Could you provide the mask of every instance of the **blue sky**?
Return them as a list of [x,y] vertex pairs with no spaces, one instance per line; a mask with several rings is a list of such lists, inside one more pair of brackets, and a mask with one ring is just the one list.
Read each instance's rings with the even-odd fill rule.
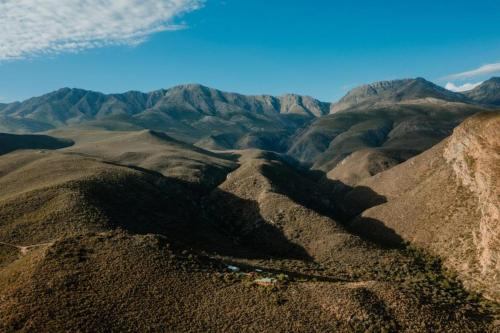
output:
[[[64,87],[77,87],[110,93],[131,90],[149,91],[184,83],[199,83],[223,90],[251,94],[280,94],[290,92],[309,95],[325,101],[335,101],[352,88],[360,84],[381,80],[421,76],[444,86],[449,82],[458,87],[465,84],[474,84],[495,75],[500,75],[500,1],[381,1],[273,0],[155,0],[121,0],[119,6],[110,6],[111,0],[90,0],[95,3],[92,9],[69,5],[58,12],[57,27],[53,21],[53,8],[61,3],[55,0],[25,0],[22,9],[16,0],[6,0],[0,6],[0,63],[0,102],[20,100]],[[108,11],[99,10],[99,6],[107,6]],[[128,2],[132,8],[121,8]],[[38,13],[44,5],[46,11]]]

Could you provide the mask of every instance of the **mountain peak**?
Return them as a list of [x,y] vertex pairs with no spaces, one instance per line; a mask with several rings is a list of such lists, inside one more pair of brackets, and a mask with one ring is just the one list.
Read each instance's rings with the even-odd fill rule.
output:
[[219,90],[197,83],[188,83],[186,84],[182,84],[166,89],[168,91],[182,90],[193,91],[217,91]]
[[484,81],[482,84],[471,90],[464,93],[468,98],[477,103],[494,106],[500,106],[500,77],[493,77],[488,80]]
[[285,94],[278,97],[280,104],[280,113],[287,114],[293,113],[294,114],[299,114],[312,116],[316,117],[320,117],[327,114],[329,109],[330,104],[328,103],[321,102],[309,96],[304,96],[296,94]]
[[366,84],[351,90],[338,102],[332,105],[330,113],[333,113],[359,106],[363,106],[390,102],[394,103],[406,100],[420,99],[425,98],[433,98],[448,101],[453,101],[460,102],[466,100],[463,95],[449,91],[421,77],[410,78],[386,81],[380,81],[369,84]]
[[493,77],[489,79],[480,84],[477,88],[483,87],[488,87],[498,89],[500,86],[500,77]]

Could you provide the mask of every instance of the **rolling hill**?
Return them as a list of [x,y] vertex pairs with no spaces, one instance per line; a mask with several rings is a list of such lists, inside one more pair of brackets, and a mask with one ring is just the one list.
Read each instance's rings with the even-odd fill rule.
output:
[[[231,151],[230,156],[210,153],[154,132],[111,133],[82,131],[73,133],[74,146],[57,151],[39,150],[21,150],[0,156],[0,317],[0,329],[7,332],[23,330],[46,331],[76,330],[87,331],[126,330],[223,331],[236,332],[244,330],[301,331],[315,330],[324,331],[382,330],[393,331],[488,331],[494,328],[493,308],[468,292],[439,266],[438,261],[406,247],[382,245],[363,239],[350,231],[336,219],[335,198],[312,174],[291,164],[282,155],[258,150]],[[195,169],[206,174],[223,172],[224,176],[190,178],[192,163],[148,164],[148,160],[168,160],[169,155],[173,160],[182,157],[204,158],[205,167],[194,164]],[[218,179],[218,183],[207,182],[200,192],[199,179]],[[133,158],[120,153],[130,147]],[[184,172],[170,172],[169,168],[182,168]],[[60,137],[72,134],[61,130]]]
[[21,149],[58,149],[66,147],[71,146],[74,142],[68,139],[57,138],[46,135],[18,135],[14,134],[0,133],[0,155],[13,151]]
[[230,154],[215,154],[192,145],[174,139],[162,132],[147,130],[127,132],[118,131],[88,130],[55,130],[48,132],[55,137],[73,141],[74,145],[61,150],[64,152],[103,159],[118,164],[142,168],[157,172],[167,177],[172,177],[205,187],[211,187],[220,182],[230,170],[236,168],[237,164],[232,160],[236,158]]

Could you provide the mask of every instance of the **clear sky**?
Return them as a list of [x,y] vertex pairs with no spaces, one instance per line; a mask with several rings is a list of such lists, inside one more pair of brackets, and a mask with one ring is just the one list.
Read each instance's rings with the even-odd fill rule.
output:
[[199,83],[223,90],[251,94],[280,94],[289,92],[309,95],[325,101],[335,101],[356,85],[381,80],[421,76],[442,85],[457,89],[464,84],[470,86],[494,75],[500,75],[500,0],[455,1],[439,0],[400,1],[268,0],[116,0],[63,1],[57,0],[2,0],[0,6],[0,102],[20,100],[64,87],[76,87],[109,93],[131,90],[149,91],[184,83]]

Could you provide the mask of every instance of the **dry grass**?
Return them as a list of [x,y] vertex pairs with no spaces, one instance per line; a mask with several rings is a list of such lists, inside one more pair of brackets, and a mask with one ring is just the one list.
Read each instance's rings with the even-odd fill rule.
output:
[[[0,246],[0,331],[71,331],[94,332],[124,331],[229,332],[254,331],[290,332],[397,332],[457,332],[480,332],[492,330],[492,314],[498,310],[478,296],[468,294],[459,282],[447,275],[435,259],[410,248],[381,246],[352,234],[333,218],[336,210],[329,210],[334,200],[307,174],[291,166],[276,155],[251,153],[241,158],[241,166],[207,194],[207,188],[145,169],[124,166],[74,154],[26,151],[0,157],[0,240],[20,245],[29,245],[49,241],[54,243],[29,249],[25,256]],[[278,280],[273,286],[263,287],[253,283],[257,277],[268,277]],[[227,270],[227,264],[238,265],[242,271],[237,273]]]

